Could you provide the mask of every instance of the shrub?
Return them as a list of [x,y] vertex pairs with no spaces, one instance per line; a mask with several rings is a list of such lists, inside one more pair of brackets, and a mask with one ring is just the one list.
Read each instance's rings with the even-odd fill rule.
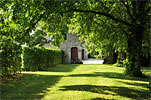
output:
[[4,38],[3,37],[0,41],[0,76],[7,76],[12,74],[16,74],[16,73],[21,71],[21,51],[22,53],[21,45],[10,39]]
[[124,64],[125,60],[123,60],[123,61],[118,59],[117,62],[118,63],[113,64],[113,66],[122,67],[124,67]]
[[51,49],[40,47],[24,47],[23,50],[23,66],[26,71],[32,71],[41,70],[47,67],[50,67],[55,66],[62,63],[62,51],[60,50]]

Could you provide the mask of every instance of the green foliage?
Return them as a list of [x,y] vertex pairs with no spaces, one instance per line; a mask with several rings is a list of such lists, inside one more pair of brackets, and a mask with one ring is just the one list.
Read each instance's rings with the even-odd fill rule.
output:
[[[127,27],[119,23],[114,22],[114,21],[103,16],[100,16],[96,14],[88,13],[85,14],[81,13],[75,13],[75,17],[73,18],[71,23],[69,26],[71,32],[74,32],[78,34],[81,41],[83,41],[87,43],[83,45],[88,51],[89,53],[93,53],[95,54],[94,55],[98,57],[107,56],[114,50],[117,51],[123,51],[125,52],[127,48],[127,41],[125,33],[123,33],[121,28],[119,27],[124,27],[127,31]],[[97,52],[99,53],[95,53],[93,52]],[[101,13],[101,8],[100,11]]]
[[118,58],[116,63],[112,65],[119,67],[125,67],[130,66],[130,61],[129,63],[127,59],[122,60]]
[[59,46],[59,42],[63,42],[63,37],[60,33],[64,30],[66,34],[69,28],[73,33],[77,33],[79,36],[81,41],[86,43],[85,46],[89,53],[96,55],[99,58],[103,56],[108,56],[111,52],[115,51],[119,51],[128,52],[128,56],[132,56],[133,59],[128,58],[131,63],[136,66],[139,66],[140,58],[140,53],[144,56],[148,56],[150,52],[150,37],[149,39],[150,33],[150,12],[151,6],[149,0],[112,0],[114,1],[106,0],[71,0],[73,1],[65,0],[0,0],[0,27],[1,35],[12,39],[19,43],[25,43],[30,44],[27,46],[43,45],[44,40],[41,35],[34,37],[29,34],[38,27],[40,27],[42,31],[46,32],[55,33],[51,34],[52,40],[53,45]]
[[[150,27],[149,20],[151,8],[150,2],[147,0],[139,1],[141,0],[136,0],[132,1],[128,0],[117,0],[111,1],[107,0],[95,1],[91,0],[85,1],[80,0],[74,9],[72,10],[75,11],[74,16],[71,21],[71,25],[69,25],[70,30],[73,32],[77,33],[82,41],[86,42],[85,46],[89,53],[96,52],[98,52],[97,57],[102,56],[108,56],[112,51],[125,52],[127,53],[127,58],[130,63],[129,63],[128,67],[130,67],[130,71],[128,68],[129,73],[131,70],[134,74],[130,74],[135,76],[139,75],[140,77],[140,66],[141,58],[142,54],[144,56],[149,55],[150,51],[149,47],[150,47],[149,43],[150,45],[149,33]],[[136,71],[139,74],[135,74]],[[136,68],[131,68],[134,67]]]
[[46,35],[46,33],[44,31],[40,30],[36,30],[32,33],[34,34],[31,34],[29,40],[31,40],[27,43],[26,44],[27,46],[32,47],[37,46],[41,47],[42,46],[46,43],[48,43],[48,42],[45,37]]
[[47,67],[50,67],[55,66],[62,63],[62,51],[60,50],[56,50],[44,48],[32,47],[33,48],[28,47],[24,47],[23,50],[23,66],[26,71],[32,71],[41,70]]
[[6,76],[12,74],[16,74],[16,73],[21,71],[21,52],[22,50],[20,45],[14,41],[10,39],[6,38],[2,37],[4,38],[1,38],[0,43],[0,67],[1,65],[0,72],[0,76]]
[[55,45],[53,46],[59,47],[61,42],[65,41],[64,40],[64,35],[60,32],[57,32],[53,33],[49,33],[49,36],[51,36],[51,39],[50,44]]

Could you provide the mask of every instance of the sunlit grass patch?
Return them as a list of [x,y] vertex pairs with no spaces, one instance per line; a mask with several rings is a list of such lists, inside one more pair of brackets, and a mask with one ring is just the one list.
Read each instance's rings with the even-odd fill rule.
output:
[[[29,72],[24,73],[24,75],[18,78],[14,81],[10,80],[5,80],[2,84],[1,92],[2,94],[2,99],[33,99],[52,100],[99,100],[103,99],[114,100],[122,100],[143,99],[149,99],[149,89],[148,91],[149,78],[138,78],[126,76],[123,74],[124,68],[120,67],[116,67],[109,65],[59,65],[61,66],[52,67],[45,71]],[[147,70],[147,68],[143,69],[146,73],[150,73],[151,70]]]

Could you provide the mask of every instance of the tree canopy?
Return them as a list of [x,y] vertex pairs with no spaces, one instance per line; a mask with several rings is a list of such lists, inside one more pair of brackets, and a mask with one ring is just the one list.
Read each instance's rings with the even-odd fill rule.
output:
[[[112,51],[116,52],[117,51],[122,51],[127,53],[127,65],[126,69],[127,69],[126,73],[135,76],[142,76],[140,69],[141,52],[144,56],[149,54],[150,41],[149,36],[150,38],[150,26],[151,6],[150,1],[146,0],[111,0],[113,1],[107,0],[74,0],[70,1],[66,0],[0,0],[0,22],[1,38],[6,37],[15,41],[21,44],[25,42],[30,44],[33,46],[39,44],[36,42],[44,39],[39,36],[48,35],[43,33],[49,33],[52,37],[54,45],[58,45],[63,39],[61,35],[62,32],[66,33],[68,32],[77,33],[81,41],[86,42],[85,46],[89,52],[95,52],[93,51],[99,52],[100,56],[108,54]],[[30,33],[35,30],[35,34],[38,33],[38,38],[34,38]],[[41,31],[37,30],[37,27],[39,27]]]

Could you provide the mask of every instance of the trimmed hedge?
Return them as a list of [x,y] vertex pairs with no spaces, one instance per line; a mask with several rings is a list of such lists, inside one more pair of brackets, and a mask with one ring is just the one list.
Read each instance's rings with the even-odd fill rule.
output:
[[47,67],[50,67],[55,66],[62,63],[62,52],[61,50],[51,49],[40,47],[24,47],[23,50],[23,64],[24,70],[29,71],[34,71],[41,70]]
[[21,56],[22,50],[21,45],[12,40],[5,38],[4,38],[0,40],[0,76],[6,76],[18,73],[19,71],[20,73],[22,69],[21,68]]

